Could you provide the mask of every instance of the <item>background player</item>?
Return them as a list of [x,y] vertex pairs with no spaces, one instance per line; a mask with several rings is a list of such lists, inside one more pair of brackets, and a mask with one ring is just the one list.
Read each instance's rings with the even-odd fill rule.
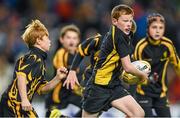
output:
[[[59,43],[63,44],[62,45],[62,47],[58,49],[53,59],[53,64],[56,69],[62,66],[67,67],[65,68],[69,69],[73,59],[77,51],[77,47],[80,41],[80,31],[78,27],[74,25],[66,25],[60,30]],[[81,92],[80,87],[76,86],[74,90],[73,91],[69,90],[62,86],[63,82],[66,78],[64,78],[64,80],[56,86],[52,92],[47,96],[46,103],[46,108],[48,109],[46,115],[46,117],[48,117],[53,114],[50,113],[53,113],[60,112],[60,111],[56,109],[62,109],[66,108],[69,103],[73,104],[79,107],[80,109],[81,105],[80,103],[81,99]],[[81,111],[74,116],[79,117],[81,116],[81,115]],[[57,111],[55,112],[50,112],[54,110]],[[78,67],[76,71],[80,71],[78,69]]]
[[170,113],[169,104],[167,98],[168,85],[167,84],[167,68],[169,63],[173,64],[178,73],[180,72],[180,61],[175,49],[175,48],[171,40],[165,37],[164,38],[165,26],[165,21],[164,17],[160,14],[156,13],[153,13],[147,17],[147,37],[144,38],[138,42],[135,49],[134,56],[135,60],[144,60],[148,61],[151,65],[151,74],[150,78],[152,81],[146,85],[138,85],[136,90],[137,92],[136,96],[137,98],[138,103],[141,105],[145,112],[145,117],[150,117],[154,116],[152,110],[153,107],[158,117],[171,117]]

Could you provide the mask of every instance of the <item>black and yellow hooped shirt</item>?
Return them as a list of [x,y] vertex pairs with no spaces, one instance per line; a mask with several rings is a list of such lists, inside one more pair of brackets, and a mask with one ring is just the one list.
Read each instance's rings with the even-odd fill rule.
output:
[[100,52],[98,56],[98,60],[95,66],[94,83],[98,85],[113,87],[113,86],[118,85],[120,84],[119,75],[120,77],[122,66],[121,61],[120,59],[131,54],[133,50],[133,47],[131,43],[131,38],[115,26],[112,26],[112,27],[105,37],[104,37],[103,41],[101,45]]
[[[15,103],[19,103],[21,102],[20,93],[19,95],[18,84],[17,86],[18,79],[26,79],[27,96],[30,102],[32,101],[33,96],[36,92],[39,94],[41,94],[41,90],[40,92],[41,87],[45,86],[47,82],[45,79],[45,75],[46,71],[45,64],[44,60],[47,58],[47,54],[38,48],[32,47],[29,52],[25,55],[19,59],[18,59],[16,63],[13,77],[13,81],[12,82],[8,88],[6,92],[5,90],[4,96],[6,96],[8,100]],[[24,77],[25,78],[17,78],[17,75],[20,75]]]
[[146,85],[138,85],[137,88],[137,93],[141,94],[142,95],[146,95],[154,97],[165,97],[168,89],[167,80],[167,68],[169,63],[172,63],[174,66],[179,72],[180,74],[180,61],[175,49],[175,48],[171,40],[165,37],[161,37],[163,38],[159,40],[155,40],[149,37],[145,37],[147,38],[144,38],[137,43],[134,54],[134,59],[137,60],[143,60],[148,61],[151,65],[151,73],[153,74],[154,72],[158,73],[159,77],[157,82],[155,83],[150,83]]
[[102,42],[102,38],[100,34],[98,34],[94,36],[87,39],[80,44],[78,48],[79,53],[76,56],[75,61],[73,61],[73,63],[71,67],[71,69],[75,70],[79,65],[83,58],[83,57],[88,56],[90,56],[90,66],[91,70],[94,66],[96,61],[97,61],[99,52],[100,52],[100,47]]

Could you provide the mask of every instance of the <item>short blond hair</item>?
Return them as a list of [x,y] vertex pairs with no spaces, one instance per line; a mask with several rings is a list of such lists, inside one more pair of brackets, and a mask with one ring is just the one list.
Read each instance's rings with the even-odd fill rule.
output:
[[22,38],[26,44],[27,44],[29,48],[33,46],[36,42],[37,38],[41,38],[40,39],[45,35],[49,36],[48,30],[46,28],[39,20],[32,20],[32,21],[28,26],[27,24],[26,29],[22,36]]
[[122,15],[127,15],[132,14],[134,17],[134,14],[133,9],[126,5],[122,4],[123,5],[118,5],[113,8],[111,12],[111,18],[113,18],[117,19]]
[[71,25],[67,25],[63,27],[60,31],[60,37],[62,37],[63,38],[67,31],[73,31],[77,33],[80,40],[80,31],[78,27],[76,25],[72,24]]

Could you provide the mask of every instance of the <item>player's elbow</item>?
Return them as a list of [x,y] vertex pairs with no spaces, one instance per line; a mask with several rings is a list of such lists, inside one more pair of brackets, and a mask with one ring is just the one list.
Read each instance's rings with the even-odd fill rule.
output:
[[46,85],[41,88],[40,88],[39,92],[40,91],[39,93],[41,94],[45,94],[49,92],[51,89],[51,88],[48,84]]

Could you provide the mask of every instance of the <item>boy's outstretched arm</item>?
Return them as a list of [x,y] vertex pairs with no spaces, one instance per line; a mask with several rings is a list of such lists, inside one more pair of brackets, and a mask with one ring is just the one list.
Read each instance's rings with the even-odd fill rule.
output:
[[79,85],[78,79],[76,75],[76,71],[79,65],[84,57],[79,54],[81,53],[78,52],[73,60],[73,62],[70,69],[68,74],[67,77],[67,78],[63,84],[64,87],[65,85],[68,90],[71,86],[71,89],[73,89],[75,85],[75,84]]
[[42,87],[40,91],[41,93],[45,93],[53,89],[62,79],[66,77],[68,72],[66,68],[64,67],[62,67],[58,69],[57,68],[57,72],[55,77],[44,86]]
[[99,44],[100,46],[100,40],[101,36],[102,35],[98,34],[92,37],[90,37],[81,43],[78,48],[78,52],[73,60],[73,63],[72,64],[68,75],[67,78],[63,84],[64,87],[65,85],[67,89],[71,89],[69,88],[73,89],[74,88],[75,84],[79,85],[78,79],[76,75],[76,71],[79,66],[79,65],[85,56],[87,56],[91,55],[91,52],[97,48],[98,48]]

